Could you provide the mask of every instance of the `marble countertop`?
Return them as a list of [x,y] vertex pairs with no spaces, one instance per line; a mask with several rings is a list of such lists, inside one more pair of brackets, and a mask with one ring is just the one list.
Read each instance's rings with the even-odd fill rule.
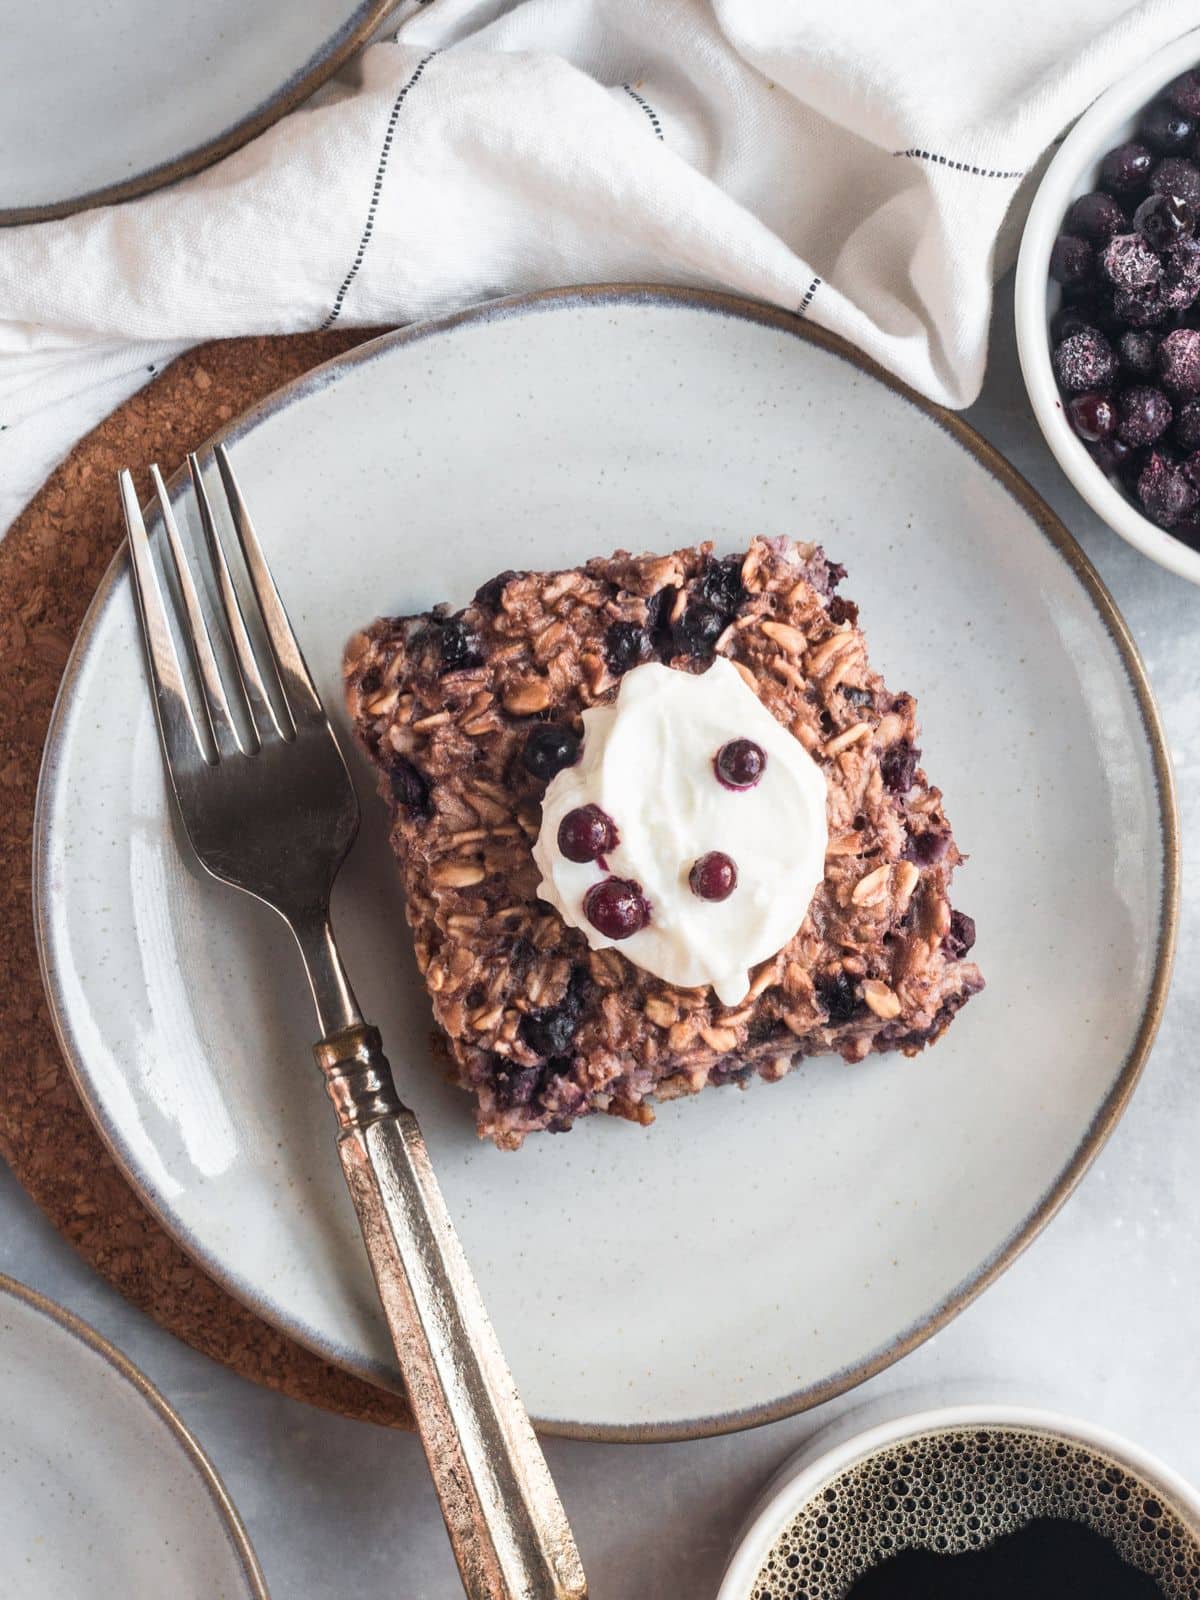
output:
[[[1200,1109],[1192,1055],[1200,1032],[1200,985],[1192,977],[1200,949],[1200,885],[1190,849],[1200,834],[1200,591],[1158,568],[1119,541],[1083,505],[1048,454],[1028,408],[1016,358],[1008,282],[998,292],[988,382],[967,418],[1025,474],[1075,532],[1115,596],[1142,651],[1163,713],[1179,787],[1184,839],[1184,893],[1175,980],[1159,1037],[1131,1107],[1071,1201],[1012,1269],[940,1334],[878,1378],[817,1411],[739,1435],[679,1444],[609,1446],[549,1439],[546,1451],[580,1544],[593,1600],[700,1600],[714,1594],[738,1528],[766,1480],[814,1431],[850,1410],[913,1410],[931,1403],[1004,1398],[1076,1412],[1134,1438],[1194,1481],[1200,1481]],[[276,1600],[315,1600],[326,1595],[403,1596],[405,1600],[461,1600],[461,1592],[419,1446],[413,1437],[327,1415],[243,1381],[172,1339],[100,1281],[47,1224],[7,1170],[0,1164],[0,1268],[74,1310],[119,1346],[164,1392],[214,1460],[242,1514]]]

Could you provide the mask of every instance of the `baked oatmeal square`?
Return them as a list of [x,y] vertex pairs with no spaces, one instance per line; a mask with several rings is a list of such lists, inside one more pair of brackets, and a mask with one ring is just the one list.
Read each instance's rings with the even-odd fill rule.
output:
[[[917,746],[916,701],[890,691],[869,664],[855,605],[836,593],[845,572],[814,545],[756,537],[743,554],[716,559],[709,543],[663,555],[614,554],[562,572],[499,574],[462,611],[380,619],[348,643],[344,667],[348,706],[358,738],[379,768],[417,956],[456,1083],[476,1097],[478,1132],[508,1150],[536,1130],[560,1132],[594,1111],[648,1124],[657,1102],[729,1082],[781,1078],[801,1057],[833,1051],[854,1063],[873,1050],[914,1054],[936,1038],[984,980],[969,959],[975,926],[949,903],[950,880],[961,857]],[[538,840],[549,786],[579,779],[580,750],[627,713],[621,687],[695,689],[641,670],[652,664],[704,678],[701,701],[748,692],[767,713],[772,781],[789,751],[824,780],[824,814],[815,874],[777,944],[738,971],[742,922],[698,948],[656,953],[645,924],[666,942],[689,893],[749,912],[749,883],[729,889],[731,859],[719,850],[679,869],[680,885],[650,899],[603,854],[621,846],[615,825],[571,811],[578,835]],[[601,897],[558,895],[542,869],[565,845]],[[666,751],[646,748],[645,771],[629,779],[642,812],[671,787],[655,767]],[[784,824],[773,839],[780,886],[811,838]],[[747,790],[725,752],[703,746],[714,786]],[[782,902],[760,885],[754,929],[778,923]],[[722,981],[694,982],[696,972],[723,959],[734,971]],[[739,849],[761,852],[769,828],[738,832]],[[667,838],[657,820],[650,816],[644,837]],[[765,785],[758,816],[774,815]]]

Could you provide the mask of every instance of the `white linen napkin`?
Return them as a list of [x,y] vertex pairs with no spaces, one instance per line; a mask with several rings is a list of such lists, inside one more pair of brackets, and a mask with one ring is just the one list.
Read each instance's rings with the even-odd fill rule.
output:
[[507,292],[588,281],[645,280],[719,286],[778,304],[842,334],[926,395],[956,408],[971,403],[982,381],[993,281],[1009,260],[1031,174],[1054,140],[1107,84],[1198,20],[1196,0],[1004,0],[852,0],[837,6],[790,0],[407,0],[378,41],[309,104],[212,169],[143,199],[56,222],[0,231],[0,529],[75,439],[181,349],[205,338],[411,321]]

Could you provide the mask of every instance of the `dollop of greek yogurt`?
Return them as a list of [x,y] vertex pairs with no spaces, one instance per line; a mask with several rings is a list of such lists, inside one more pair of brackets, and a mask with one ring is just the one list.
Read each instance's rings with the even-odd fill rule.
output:
[[[779,951],[798,931],[823,875],[828,838],[825,777],[803,745],[770,714],[728,659],[718,658],[700,675],[651,662],[625,674],[615,703],[583,712],[583,744],[577,763],[557,773],[547,787],[534,857],[542,876],[538,893],[597,949],[616,945],[632,963],[674,985],[688,989],[711,985],[722,1005],[735,1006],[749,992],[751,968]],[[647,911],[643,926],[619,940],[604,936],[584,909],[590,890],[612,878],[640,889]],[[612,823],[616,839],[595,860],[571,860],[559,846],[560,828],[570,812],[596,806]],[[764,758],[759,775],[744,787],[733,787],[719,775],[717,754],[735,741],[750,741]],[[702,898],[692,868],[717,852],[736,868],[736,885],[719,898]]]

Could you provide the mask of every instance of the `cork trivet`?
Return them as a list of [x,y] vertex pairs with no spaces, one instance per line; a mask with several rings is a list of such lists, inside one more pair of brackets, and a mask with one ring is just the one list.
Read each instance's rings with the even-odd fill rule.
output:
[[142,486],[151,460],[170,473],[211,433],[276,387],[370,336],[367,332],[224,341],[199,348],[176,362],[81,441],[0,543],[0,1153],[52,1223],[99,1273],[171,1333],[245,1377],[346,1415],[396,1426],[412,1426],[405,1401],[329,1365],[283,1336],[220,1289],[167,1235],[138,1200],[107,1152],[77,1095],[56,1043],[39,976],[31,912],[32,815],[40,758],[58,683],[87,604],[124,534],[113,479],[123,465],[135,469]]

